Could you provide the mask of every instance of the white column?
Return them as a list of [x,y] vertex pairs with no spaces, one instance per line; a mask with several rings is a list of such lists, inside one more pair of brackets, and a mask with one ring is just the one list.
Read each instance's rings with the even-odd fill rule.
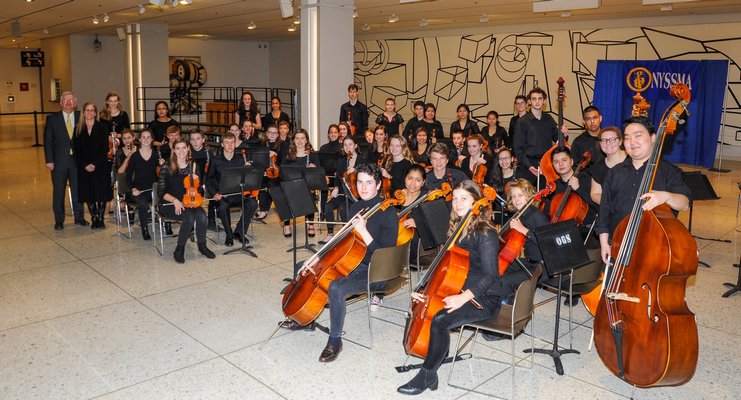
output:
[[[163,89],[150,90],[146,93],[147,97],[169,99],[169,87],[168,33],[167,25],[161,24],[135,24],[126,25],[126,36],[124,48],[125,80],[128,101],[126,107],[133,121],[146,122],[153,118],[153,110],[155,101],[151,101],[146,104],[142,101],[137,101],[137,97],[142,97],[142,93],[139,88],[146,87],[159,87]],[[134,128],[142,128],[140,125]]]
[[326,141],[326,131],[329,124],[338,122],[340,105],[347,101],[347,86],[353,83],[353,44],[354,40],[353,23],[353,0],[301,0],[301,126],[309,132],[311,142],[317,148]]

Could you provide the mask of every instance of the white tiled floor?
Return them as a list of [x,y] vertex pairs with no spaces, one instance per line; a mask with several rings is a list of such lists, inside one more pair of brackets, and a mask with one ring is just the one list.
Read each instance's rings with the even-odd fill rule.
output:
[[[327,338],[323,332],[281,332],[264,344],[282,317],[279,292],[291,270],[290,239],[283,238],[277,218],[272,212],[267,225],[255,224],[254,250],[259,258],[240,255],[221,256],[226,247],[210,244],[219,255],[214,261],[203,258],[189,243],[183,267],[171,260],[172,242],[168,243],[164,258],[135,231],[133,241],[120,237],[111,221],[105,231],[94,231],[67,223],[63,232],[53,231],[50,178],[40,148],[0,150],[0,169],[4,172],[0,213],[0,399],[147,399],[398,398],[395,388],[410,379],[414,372],[398,374],[393,367],[404,364],[402,316],[382,310],[377,314],[385,320],[374,320],[374,347],[370,351],[366,311],[358,303],[349,307],[343,352],[335,363],[323,364],[316,361]],[[700,343],[698,368],[691,382],[679,387],[636,390],[636,399],[733,399],[741,386],[741,293],[723,300],[724,282],[735,282],[738,271],[730,265],[739,260],[738,222],[735,216],[741,163],[725,162],[735,170],[727,174],[707,173],[722,199],[695,203],[693,233],[706,237],[729,239],[731,243],[698,240],[701,260],[711,263],[688,282],[687,302],[697,317]],[[565,376],[557,375],[550,357],[536,355],[534,371],[517,369],[518,397],[533,399],[621,399],[630,397],[633,388],[609,373],[594,351],[586,350],[591,330],[581,326],[574,331],[574,346],[581,354],[563,356]],[[509,396],[511,371],[504,365],[476,359],[457,363],[454,383],[474,390],[468,391],[441,385],[438,391],[424,393],[423,398],[478,399],[490,395]],[[553,333],[554,302],[536,310],[535,328],[536,346],[545,348]],[[509,341],[477,344],[476,355],[509,361]],[[521,352],[530,342],[524,335],[515,341],[520,365],[530,365]],[[592,325],[581,304],[574,308],[576,321]],[[406,307],[402,292],[387,299],[386,304]],[[446,380],[449,366],[442,366],[440,376]],[[564,333],[568,325],[564,321],[559,327]],[[568,345],[568,334],[560,342]],[[319,321],[327,323],[326,312]]]

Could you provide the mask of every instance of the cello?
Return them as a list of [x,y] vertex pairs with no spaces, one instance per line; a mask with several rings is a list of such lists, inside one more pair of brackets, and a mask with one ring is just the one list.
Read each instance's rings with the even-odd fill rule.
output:
[[645,164],[646,168],[631,213],[622,220],[615,230],[611,247],[612,267],[606,277],[606,284],[597,307],[594,320],[595,347],[603,363],[612,373],[631,384],[640,387],[680,385],[690,380],[696,368],[698,355],[698,338],[695,317],[686,304],[685,293],[687,278],[696,274],[698,263],[697,245],[689,231],[673,214],[668,205],[664,204],[646,212],[641,208],[646,201],[640,197],[651,191],[666,134],[673,134],[681,114],[686,111],[690,98],[689,88],[680,82],[671,88],[671,95],[677,99],[663,115],[651,154]]
[[555,182],[548,182],[545,188],[531,196],[523,207],[516,212],[499,230],[500,239],[501,243],[498,260],[499,264],[499,276],[503,275],[507,268],[515,259],[519,257],[522,250],[527,240],[525,235],[514,229],[510,229],[510,221],[520,217],[535,201],[540,202],[542,198],[552,193],[555,189]]
[[570,145],[568,145],[561,129],[564,123],[563,110],[563,104],[565,97],[564,93],[565,91],[564,86],[565,80],[561,77],[557,80],[558,86],[558,122],[557,126],[558,134],[558,138],[557,143],[553,145],[550,149],[545,152],[541,158],[540,165],[541,174],[545,176],[547,182],[554,181],[560,178],[557,172],[556,172],[552,162],[552,155],[555,149],[564,147],[570,149]]
[[[405,328],[404,347],[407,354],[425,358],[427,354],[430,337],[430,330],[433,318],[444,306],[443,299],[449,296],[461,293],[467,277],[469,268],[469,261],[468,252],[456,245],[457,240],[475,215],[479,214],[490,206],[490,199],[483,197],[476,201],[447,240],[442,251],[440,251],[433,261],[428,271],[415,290],[419,292],[424,288],[425,301],[413,303],[411,307],[411,313]],[[482,307],[474,300],[470,300],[478,308]]]
[[[551,216],[550,223],[554,223],[575,218],[577,225],[582,225],[589,211],[589,204],[577,194],[573,193],[573,187],[567,183],[567,187],[564,192],[556,194],[551,201],[549,215]],[[577,177],[587,166],[591,160],[591,155],[588,151],[583,154],[583,157],[572,177]]]
[[284,315],[301,325],[307,325],[318,317],[328,300],[328,292],[330,284],[335,280],[346,276],[356,269],[366,254],[367,247],[361,236],[353,228],[352,222],[357,216],[367,220],[379,211],[383,211],[392,206],[398,205],[398,199],[388,199],[378,203],[369,209],[363,210],[354,216],[315,254],[305,261],[305,265],[318,258],[317,264],[305,275],[298,274],[286,288],[282,301],[282,308]]

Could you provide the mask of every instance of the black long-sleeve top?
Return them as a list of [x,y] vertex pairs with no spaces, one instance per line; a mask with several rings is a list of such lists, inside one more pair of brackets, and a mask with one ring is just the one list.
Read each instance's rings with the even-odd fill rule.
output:
[[464,174],[461,170],[453,168],[446,168],[445,173],[442,178],[437,178],[435,175],[434,170],[432,170],[426,174],[425,184],[425,188],[429,190],[433,190],[440,189],[443,182],[449,182],[452,188],[454,188],[461,182],[469,178]]
[[[491,182],[491,173],[494,166],[494,162],[490,156],[484,153],[484,158],[486,161],[486,163],[479,166],[479,168],[484,167],[486,168],[486,172],[484,176],[484,182]],[[470,169],[471,156],[467,156],[466,158],[462,160],[459,167],[466,175],[469,179],[473,179],[473,170]]]
[[158,165],[158,159],[157,155],[153,150],[148,160],[143,158],[140,151],[136,151],[129,159],[126,170],[127,181],[129,182],[132,189],[144,190],[151,189],[157,178],[156,170]]
[[[613,232],[622,219],[631,213],[633,205],[638,193],[642,178],[646,168],[646,163],[636,170],[633,165],[633,161],[629,156],[621,163],[616,165],[608,171],[602,186],[602,194],[598,217],[594,229],[597,234],[609,233],[611,242]],[[660,160],[653,183],[653,190],[662,191],[684,195],[692,202],[692,194],[682,177],[682,170],[668,161]]]
[[358,134],[363,134],[368,126],[369,113],[366,105],[358,100],[353,106],[350,102],[342,104],[340,108],[339,122],[344,122],[349,120],[356,128],[355,133]]
[[[398,230],[398,219],[395,207],[389,207],[384,211],[379,210],[367,220],[366,227],[368,231],[373,238],[373,241],[367,247],[366,253],[362,263],[369,264],[374,251],[380,248],[392,247],[396,245]],[[382,201],[380,195],[368,200],[360,200],[350,205],[348,217],[352,217],[360,211],[364,209],[369,209]]]
[[[166,193],[182,201],[186,193],[184,182],[185,177],[191,173],[193,163],[189,163],[185,168],[181,168],[174,174],[170,174],[169,163],[166,163],[162,165],[158,179],[159,184],[158,189],[160,204],[169,203],[163,198]],[[196,174],[201,180],[202,178],[200,172],[196,170]]]
[[431,143],[434,136],[437,139],[444,139],[445,136],[442,125],[439,121],[436,120],[432,122],[428,122],[424,120],[420,120],[418,127],[423,127],[426,129],[428,136],[428,143]]
[[503,145],[508,148],[512,149],[512,141],[511,137],[504,128],[500,126],[496,126],[496,130],[494,132],[490,132],[490,127],[488,126],[481,130],[482,136],[488,141],[490,150],[493,151],[497,149]]
[[153,134],[154,141],[159,142],[163,142],[166,136],[167,127],[168,128],[171,126],[179,126],[178,122],[171,118],[168,122],[162,122],[156,119],[150,122],[147,129],[150,130]]
[[458,131],[462,131],[464,137],[468,137],[472,134],[479,134],[480,130],[478,124],[474,120],[468,119],[466,122],[465,126],[461,127],[460,121],[456,120],[451,124],[449,132],[449,136],[452,137],[452,133]]
[[498,270],[499,241],[497,233],[493,230],[487,231],[487,233],[476,231],[458,240],[457,246],[469,252],[469,269],[463,289],[464,291],[468,289],[474,294],[475,298],[480,298],[493,293],[493,289],[502,286]]
[[[307,155],[298,157],[294,160],[289,160],[287,152],[281,162],[281,166],[295,165],[307,167]],[[311,152],[308,156],[309,157],[308,162],[313,164],[316,166],[320,166],[318,155],[319,154],[315,152]]]
[[415,116],[409,120],[404,129],[402,134],[407,140],[411,146],[414,139],[415,132],[417,128],[421,126],[420,124],[422,120],[419,119]]
[[538,120],[530,111],[517,120],[516,130],[517,134],[514,137],[514,148],[515,154],[524,169],[528,169],[532,166],[537,168],[540,162],[542,156],[558,139],[558,131],[557,124],[549,114],[543,113]]
[[119,134],[125,129],[130,129],[130,120],[128,115],[125,111],[121,111],[118,115],[109,117],[111,119],[105,119],[101,118],[100,121],[106,125],[107,132],[112,132],[114,131]]
[[600,147],[599,140],[596,136],[591,136],[588,131],[583,131],[571,144],[571,150],[570,152],[576,166],[578,164],[583,160],[583,154],[588,150],[591,156],[591,161],[589,167],[590,170],[595,165],[603,160],[605,156]]
[[[589,225],[594,221],[598,207],[592,202],[590,194],[591,178],[587,173],[580,173],[577,177],[579,184],[579,189],[571,192],[576,194],[589,205],[589,210],[584,220],[583,225]],[[561,179],[557,179],[555,182],[556,188],[550,196],[545,201],[545,210],[547,211],[551,209],[551,207],[558,207],[558,204],[553,203],[553,199],[557,193],[564,193],[568,187],[568,182],[566,182]]]
[[[346,155],[343,155],[337,162],[337,168],[335,176],[338,181],[343,178],[344,173],[348,170],[348,159]],[[365,159],[361,153],[357,153],[357,157],[352,166],[353,168],[357,168],[361,164],[365,163]],[[346,194],[345,185],[338,184],[337,186],[340,194]],[[346,183],[349,185],[349,182]]]
[[210,196],[217,194],[215,193],[228,194],[223,192],[220,185],[221,181],[221,176],[224,170],[228,168],[241,167],[245,165],[242,156],[234,152],[231,159],[227,159],[224,154],[221,154],[212,158],[206,180],[206,188]]
[[273,118],[272,111],[267,113],[262,117],[261,121],[263,127],[267,127],[271,125],[278,125],[282,121],[287,121],[290,125],[290,118],[287,113],[282,111],[277,119]]
[[408,159],[403,159],[397,162],[393,162],[389,174],[392,176],[391,181],[391,196],[397,190],[405,188],[405,179],[407,170],[413,165]]

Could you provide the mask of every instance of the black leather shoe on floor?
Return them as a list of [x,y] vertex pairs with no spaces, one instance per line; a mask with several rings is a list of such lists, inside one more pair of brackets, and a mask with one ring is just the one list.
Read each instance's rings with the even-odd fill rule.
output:
[[280,321],[279,326],[281,328],[296,331],[300,330],[304,330],[311,331],[315,330],[315,326],[314,321],[306,325],[302,325],[292,320]]
[[509,337],[498,333],[482,332],[482,337],[487,341],[499,341]]
[[428,389],[433,391],[438,389],[438,378],[436,373],[426,369],[422,368],[414,378],[408,383],[397,388],[397,392],[407,395],[418,395]]
[[342,349],[342,341],[337,347],[331,345],[327,345],[322,352],[319,358],[319,362],[331,362],[335,360],[338,356]]
[[58,230],[63,230],[64,228],[64,227],[63,223],[55,223],[54,228],[55,230],[60,231]]
[[89,224],[85,219],[81,218],[79,219],[75,219],[75,224],[77,224],[81,226],[88,226]]
[[232,237],[227,237],[225,240],[225,246],[230,247],[232,247],[234,245],[234,241]]

